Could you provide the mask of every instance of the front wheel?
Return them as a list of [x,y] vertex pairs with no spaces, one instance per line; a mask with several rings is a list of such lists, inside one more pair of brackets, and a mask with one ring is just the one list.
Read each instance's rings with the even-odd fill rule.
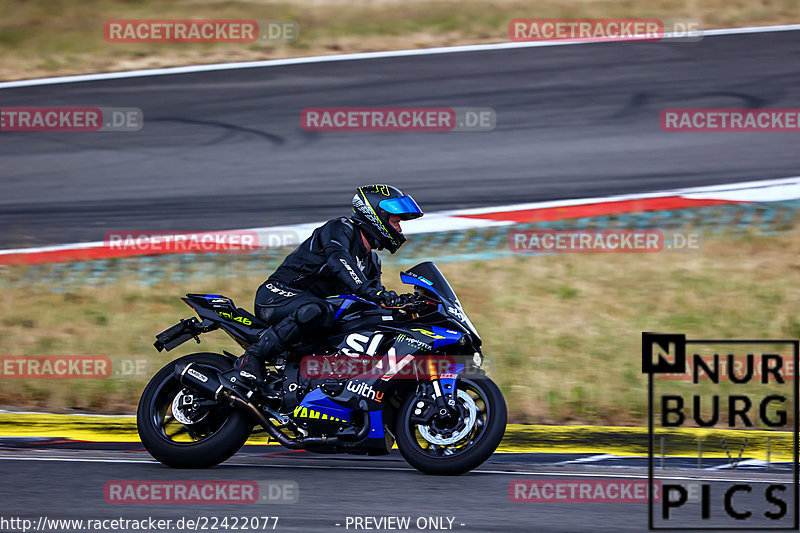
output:
[[153,457],[167,466],[178,468],[206,468],[221,463],[237,452],[246,441],[252,429],[251,422],[243,411],[202,399],[185,387],[174,377],[173,370],[177,363],[190,361],[214,371],[224,371],[231,368],[232,362],[223,355],[211,353],[196,353],[181,358],[168,364],[153,377],[144,390],[137,411],[137,426],[142,443]]
[[506,428],[507,412],[505,401],[497,385],[485,376],[472,377],[460,377],[457,382],[456,405],[457,416],[442,418],[435,416],[425,424],[416,423],[413,419],[421,398],[418,394],[412,393],[407,396],[400,407],[397,418],[397,444],[401,453],[410,465],[423,473],[437,475],[458,475],[474,469],[487,460],[500,444]]

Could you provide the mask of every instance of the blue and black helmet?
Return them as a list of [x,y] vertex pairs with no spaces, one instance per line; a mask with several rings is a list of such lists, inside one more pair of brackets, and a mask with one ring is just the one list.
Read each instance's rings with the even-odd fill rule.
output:
[[390,215],[398,215],[402,221],[423,217],[423,212],[411,196],[405,195],[398,189],[385,183],[359,187],[353,199],[353,219],[365,232],[370,240],[375,243],[377,248],[384,248],[393,253],[406,241],[405,236],[390,225],[389,220]]

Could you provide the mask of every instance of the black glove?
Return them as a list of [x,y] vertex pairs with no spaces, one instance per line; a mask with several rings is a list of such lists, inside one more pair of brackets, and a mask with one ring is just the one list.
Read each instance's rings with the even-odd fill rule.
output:
[[377,302],[387,307],[396,307],[402,304],[402,300],[400,296],[394,291],[381,290],[376,294]]

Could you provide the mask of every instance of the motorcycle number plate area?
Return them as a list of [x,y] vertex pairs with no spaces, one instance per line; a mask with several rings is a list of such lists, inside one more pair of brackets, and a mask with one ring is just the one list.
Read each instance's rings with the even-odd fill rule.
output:
[[156,335],[157,342],[154,344],[159,351],[162,349],[169,351],[189,340],[196,335],[191,329],[196,320],[193,318],[188,320],[184,320]]

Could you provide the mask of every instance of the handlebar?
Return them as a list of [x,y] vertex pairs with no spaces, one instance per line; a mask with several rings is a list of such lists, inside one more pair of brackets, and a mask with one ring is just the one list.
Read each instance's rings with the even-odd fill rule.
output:
[[410,293],[402,295],[406,298],[406,302],[399,306],[387,306],[383,304],[380,304],[381,307],[385,309],[404,310],[419,306],[421,304],[433,304],[436,303],[423,296],[415,293]]

